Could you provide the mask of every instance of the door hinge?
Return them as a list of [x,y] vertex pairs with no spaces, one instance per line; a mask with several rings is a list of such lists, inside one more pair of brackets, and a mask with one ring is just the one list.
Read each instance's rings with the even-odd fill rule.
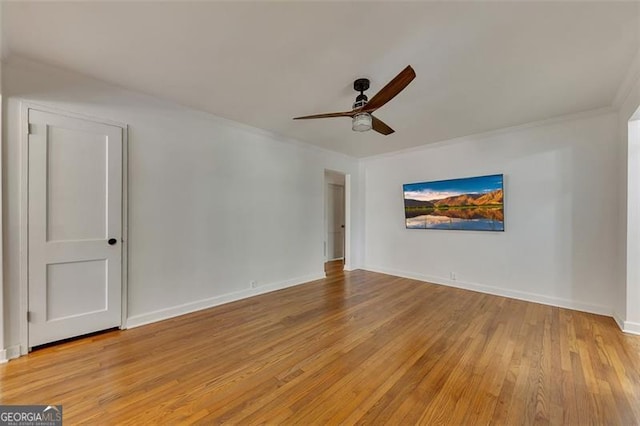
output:
[[35,127],[32,123],[28,123],[28,135],[34,134],[35,133],[34,129]]
[[32,316],[31,312],[29,311],[27,311],[27,322],[31,322]]

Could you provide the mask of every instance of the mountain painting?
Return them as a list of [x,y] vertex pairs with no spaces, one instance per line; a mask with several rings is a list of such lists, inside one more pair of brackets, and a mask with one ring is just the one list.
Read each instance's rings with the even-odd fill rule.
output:
[[403,185],[406,228],[411,229],[440,229],[463,230],[492,231],[504,231],[503,184],[503,174],[448,180],[407,184]]

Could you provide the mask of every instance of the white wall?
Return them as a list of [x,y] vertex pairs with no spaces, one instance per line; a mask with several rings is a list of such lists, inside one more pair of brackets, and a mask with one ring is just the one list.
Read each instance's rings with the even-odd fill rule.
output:
[[[76,113],[129,124],[129,324],[138,324],[267,290],[323,277],[324,205],[324,168],[352,174],[355,181],[352,203],[359,206],[358,163],[352,158],[282,139],[258,130],[147,96],[128,91],[72,73],[13,57],[5,65],[4,74],[8,107],[6,111],[7,137],[5,165],[6,175],[5,260],[8,304],[7,346],[17,345],[19,340],[18,311],[19,301],[19,149],[20,101],[26,100]],[[352,257],[361,260],[358,249],[363,233],[355,222],[353,232]],[[251,280],[258,281],[258,288],[250,289]]]
[[640,334],[640,110],[640,75],[635,74],[635,81],[621,105],[618,114],[618,132],[621,145],[625,148],[624,152],[622,170],[626,172],[624,176],[626,187],[626,204],[624,205],[626,216],[623,220],[624,225],[626,222],[625,232],[626,252],[624,257],[626,261],[623,280],[626,284],[621,295],[618,299],[618,306],[616,310],[616,318],[624,330]]
[[[612,315],[613,293],[618,290],[616,253],[617,243],[619,194],[616,186],[619,166],[616,131],[616,114],[607,111],[584,114],[579,118],[511,129],[444,142],[434,146],[366,160],[364,164],[366,176],[365,205],[365,267],[369,269],[513,297],[604,314]],[[406,230],[404,223],[402,184],[407,183],[492,174],[503,173],[505,181],[505,232],[425,230]],[[450,272],[455,272],[457,281],[450,280]]]
[[[4,146],[3,139],[3,91],[2,76],[4,44],[5,42],[3,35],[3,2],[0,1],[0,242],[3,241],[3,228],[2,224],[3,210],[2,198],[4,182],[3,177],[3,171],[2,162]],[[6,358],[4,331],[5,327],[4,320],[5,313],[4,304],[3,262],[4,264],[3,249],[3,244],[0,244],[0,362]]]

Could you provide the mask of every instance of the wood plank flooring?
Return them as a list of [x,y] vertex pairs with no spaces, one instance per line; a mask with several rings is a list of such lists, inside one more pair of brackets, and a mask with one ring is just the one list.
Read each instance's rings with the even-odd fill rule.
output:
[[422,424],[480,425],[583,424],[640,425],[640,337],[622,334],[611,318],[445,287],[364,271],[342,272],[341,264],[329,264],[329,278],[127,331],[114,331],[34,351],[30,355],[0,366],[0,404],[63,404],[65,424],[344,424],[399,425]]

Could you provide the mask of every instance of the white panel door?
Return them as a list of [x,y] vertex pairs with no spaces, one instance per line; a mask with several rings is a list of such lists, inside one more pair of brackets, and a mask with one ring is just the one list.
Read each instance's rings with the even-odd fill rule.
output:
[[121,325],[122,287],[122,166],[123,143],[122,128],[30,109],[29,115],[28,162],[28,268],[29,346],[31,347]]
[[328,215],[327,219],[328,237],[328,252],[327,254],[328,260],[331,260],[343,258],[344,254],[344,187],[339,185],[328,184]]

